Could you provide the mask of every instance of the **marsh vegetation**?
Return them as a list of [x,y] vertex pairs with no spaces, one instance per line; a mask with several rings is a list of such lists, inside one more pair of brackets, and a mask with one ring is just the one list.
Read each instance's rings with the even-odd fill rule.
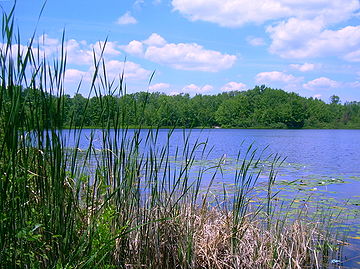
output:
[[[266,155],[262,150],[251,147],[239,148],[231,190],[224,185],[221,196],[213,193],[212,184],[215,177],[223,172],[224,158],[209,163],[207,157],[211,150],[205,141],[189,142],[189,133],[184,132],[182,144],[170,152],[172,129],[168,133],[168,140],[158,144],[158,129],[144,130],[140,128],[129,132],[127,122],[123,120],[128,107],[112,103],[109,94],[114,92],[127,99],[122,77],[117,85],[106,80],[106,73],[99,72],[104,63],[101,55],[94,54],[94,74],[91,90],[94,97],[85,99],[81,114],[77,110],[67,114],[67,97],[64,91],[64,74],[66,66],[66,52],[64,46],[59,53],[59,58],[51,62],[37,52],[32,38],[25,49],[20,49],[20,36],[16,34],[13,13],[3,14],[1,55],[0,124],[0,267],[5,268],[307,268],[321,268],[328,267],[332,258],[337,255],[342,242],[334,238],[327,226],[332,220],[330,216],[309,219],[306,208],[299,208],[296,214],[287,214],[283,206],[276,205],[278,190],[274,188],[277,172],[284,159],[274,153]],[[94,135],[89,135],[89,143],[86,149],[81,149],[79,145],[86,119],[86,111],[94,99],[97,103],[101,120],[97,123],[101,129],[100,147],[95,146]],[[148,99],[136,103],[133,117],[140,119],[146,113]],[[65,117],[75,145],[71,148],[65,147],[69,131],[63,129]],[[258,190],[258,180],[265,175],[266,179],[260,194]],[[265,160],[267,165],[258,167]],[[254,202],[256,196],[263,197]]]

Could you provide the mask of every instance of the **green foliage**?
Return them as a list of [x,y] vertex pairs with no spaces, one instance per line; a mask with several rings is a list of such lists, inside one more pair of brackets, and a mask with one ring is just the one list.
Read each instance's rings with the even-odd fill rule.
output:
[[[65,52],[51,64],[34,56],[31,39],[28,47],[14,57],[13,44],[20,48],[20,38],[14,39],[13,10],[9,15],[3,14],[2,34],[0,59],[0,268],[178,268],[205,267],[196,265],[196,250],[194,244],[198,219],[207,215],[211,208],[208,204],[211,182],[204,198],[200,198],[203,174],[214,171],[213,181],[217,173],[222,173],[222,161],[210,167],[193,165],[195,161],[205,160],[209,153],[206,143],[198,142],[190,146],[189,137],[184,130],[184,147],[176,149],[175,156],[170,156],[170,130],[166,144],[158,148],[157,130],[149,130],[144,143],[140,137],[141,128],[129,135],[127,125],[209,126],[221,124],[240,127],[265,126],[269,124],[285,124],[290,128],[301,127],[307,116],[305,100],[295,95],[259,86],[252,91],[226,93],[215,96],[197,96],[191,99],[189,95],[166,96],[158,93],[137,93],[129,95],[123,94],[122,77],[117,96],[105,77],[100,76],[98,67],[105,62],[94,53],[94,80],[91,87],[95,96],[87,99],[77,93],[73,98],[64,94],[63,85],[66,59]],[[249,149],[246,154],[252,158],[237,161],[242,166],[236,170],[234,205],[232,209],[232,221],[225,212],[226,222],[234,227],[232,236],[237,237],[247,216],[250,197],[259,174],[253,174],[250,168],[260,162],[255,157],[256,150]],[[94,147],[94,136],[90,135],[89,149],[79,149],[82,128],[87,125],[95,125],[102,128],[102,133],[100,150]],[[346,104],[346,121],[350,124],[359,122],[359,111],[357,103]],[[74,128],[74,140],[76,144],[72,149],[66,148],[66,130],[62,129],[64,125]],[[331,104],[330,110],[339,121],[337,110],[344,110],[340,104]],[[103,95],[95,84],[100,81],[100,89],[109,94]],[[238,238],[232,238],[235,247],[239,245]],[[144,144],[145,152],[140,151],[140,142]],[[283,259],[287,262],[291,260],[286,253]],[[272,208],[268,199],[268,212]],[[272,185],[270,176],[269,192]]]
[[[254,89],[242,92],[235,91],[216,95],[198,95],[191,97],[187,94],[172,96],[160,93],[151,93],[141,92],[123,95],[104,95],[100,99],[96,96],[86,100],[79,92],[72,98],[67,95],[61,96],[61,100],[53,96],[47,106],[37,105],[38,109],[43,111],[59,102],[63,103],[64,110],[58,123],[64,126],[81,126],[104,127],[105,122],[114,128],[115,125],[126,126],[167,127],[173,126],[189,128],[194,127],[211,127],[218,126],[230,128],[360,128],[359,120],[360,116],[359,108],[360,104],[356,102],[341,104],[338,96],[332,96],[330,105],[318,99],[300,97],[294,93],[289,93],[282,90],[256,86]],[[25,105],[27,107],[39,103],[39,98],[29,97]],[[28,89],[25,91],[38,92]],[[51,123],[47,122],[43,124],[49,125]]]

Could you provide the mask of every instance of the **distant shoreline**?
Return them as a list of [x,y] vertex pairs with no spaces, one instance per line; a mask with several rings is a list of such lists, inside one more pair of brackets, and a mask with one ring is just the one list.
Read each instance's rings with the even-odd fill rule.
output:
[[[344,127],[338,128],[318,128],[314,127],[314,128],[309,127],[301,128],[282,128],[260,127],[251,127],[247,128],[231,127],[217,127],[219,128],[213,127],[190,127],[178,126],[174,127],[166,126],[157,127],[149,126],[124,126],[126,127],[115,128],[118,129],[207,129],[222,130],[220,129],[227,130],[280,130],[360,130],[360,128],[342,128]],[[108,129],[100,126],[81,126],[83,127],[76,126],[76,129]],[[75,126],[71,127],[69,126],[65,126],[61,128],[64,129],[75,129]],[[110,129],[116,129],[112,127],[111,127]]]

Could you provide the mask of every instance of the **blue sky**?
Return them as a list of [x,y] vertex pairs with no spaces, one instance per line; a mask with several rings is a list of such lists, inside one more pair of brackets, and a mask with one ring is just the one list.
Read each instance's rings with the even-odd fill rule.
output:
[[[184,93],[195,94],[216,94],[224,91],[249,89],[262,84],[272,87],[296,92],[302,96],[320,98],[327,102],[332,94],[339,95],[342,101],[360,101],[360,0],[165,0],[115,0],[93,1],[48,0],[36,29],[36,35],[40,43],[40,49],[50,57],[55,56],[59,48],[63,31],[65,28],[68,62],[65,80],[67,93],[73,95],[76,90],[78,82],[82,79],[83,83],[80,92],[86,96],[88,92],[88,85],[93,69],[92,50],[98,51],[101,44],[108,38],[104,56],[109,78],[118,78],[124,68],[128,92],[142,91],[158,91],[170,94]],[[24,45],[35,29],[43,1],[18,0],[15,15]],[[0,4],[6,11],[14,4],[9,0],[1,0]],[[154,70],[156,75],[148,86],[149,79]]]

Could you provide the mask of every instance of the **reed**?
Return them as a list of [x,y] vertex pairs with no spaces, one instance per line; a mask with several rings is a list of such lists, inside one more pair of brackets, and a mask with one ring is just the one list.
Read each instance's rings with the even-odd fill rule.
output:
[[[1,77],[0,102],[0,268],[301,268],[305,266],[323,268],[327,263],[324,246],[331,243],[317,223],[305,223],[300,218],[288,223],[275,217],[274,213],[272,186],[274,182],[279,158],[273,157],[265,201],[254,209],[250,204],[261,170],[257,172],[251,169],[260,162],[261,155],[251,146],[244,154],[240,151],[238,159],[238,169],[234,174],[235,190],[231,195],[224,187],[224,201],[219,203],[219,197],[212,195],[213,182],[222,172],[222,160],[212,166],[196,164],[206,160],[210,151],[206,141],[190,140],[191,133],[184,130],[182,145],[174,149],[172,142],[172,130],[168,131],[167,141],[159,145],[159,129],[142,130],[141,119],[147,99],[135,110],[139,129],[129,129],[125,120],[124,109],[119,107],[113,116],[108,113],[110,103],[106,96],[114,94],[126,95],[123,73],[118,84],[107,79],[105,62],[101,55],[94,53],[94,72],[89,95],[96,95],[101,106],[102,116],[107,115],[107,120],[102,123],[100,145],[97,140],[97,133],[92,132],[87,149],[80,149],[80,140],[83,135],[83,119],[75,122],[75,117],[82,116],[73,114],[69,130],[63,129],[64,97],[64,78],[66,67],[65,36],[57,59],[48,62],[46,55],[41,55],[33,37],[24,48],[21,44],[20,35],[15,33],[14,9],[8,14],[2,14],[2,44],[0,54]],[[71,135],[75,142],[75,147],[67,148],[67,141]],[[212,175],[206,184],[204,178],[210,171]],[[104,51],[106,41],[100,51]]]

